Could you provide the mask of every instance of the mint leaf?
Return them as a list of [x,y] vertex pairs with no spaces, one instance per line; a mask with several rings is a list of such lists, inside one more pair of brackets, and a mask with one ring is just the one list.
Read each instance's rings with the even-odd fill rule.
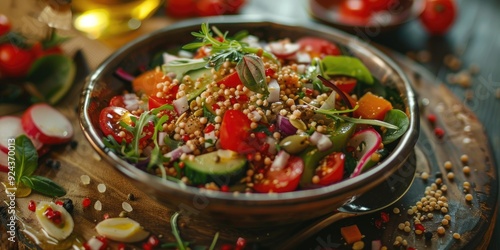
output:
[[38,164],[38,154],[31,140],[25,135],[21,135],[16,138],[15,145],[15,171],[14,169],[16,184],[20,183],[22,176],[31,176],[37,168]]
[[242,60],[237,64],[236,68],[238,75],[242,81],[243,85],[252,91],[257,93],[264,94],[266,97],[269,93],[268,87],[267,85],[265,73],[264,66],[263,62],[261,58],[252,54],[248,54],[243,56]]
[[33,175],[35,176],[23,176],[21,179],[22,183],[31,188],[31,189],[48,196],[58,197],[66,195],[66,190],[54,182],[52,180],[45,177],[39,176]]

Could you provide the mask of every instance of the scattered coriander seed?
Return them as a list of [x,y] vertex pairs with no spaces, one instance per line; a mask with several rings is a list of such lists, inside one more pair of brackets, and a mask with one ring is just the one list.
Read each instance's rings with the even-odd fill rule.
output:
[[420,235],[424,232],[423,231],[418,229],[416,231],[415,229],[415,234]]
[[394,239],[397,241],[402,242],[403,240],[404,239],[400,236],[398,236]]
[[123,218],[126,217],[127,217],[128,213],[125,211],[121,211],[119,215],[119,217]]
[[396,207],[393,208],[393,213],[395,214],[399,214],[400,213],[400,209]]
[[453,233],[453,238],[458,240],[459,239],[461,238],[461,235],[458,233]]
[[127,212],[132,212],[133,210],[132,206],[128,203],[126,202],[122,202],[122,208]]
[[446,231],[444,227],[440,226],[437,228],[437,229],[438,234],[442,235],[445,234],[445,230]]
[[405,224],[403,223],[399,223],[398,226],[399,231],[400,230],[404,230],[405,226]]
[[87,175],[82,175],[81,174],[80,179],[83,185],[87,185],[90,184],[90,177]]
[[428,173],[424,171],[424,172],[421,173],[421,177],[424,181],[428,180],[429,176],[429,174]]
[[470,167],[468,166],[464,166],[463,169],[463,173],[467,175],[471,174],[470,173]]
[[447,170],[451,170],[453,165],[452,165],[451,161],[446,161],[444,164],[444,168]]
[[442,185],[440,189],[441,191],[446,192],[447,190],[447,186],[446,185]]
[[441,224],[445,226],[449,225],[449,220],[446,219],[442,219]]
[[407,212],[408,215],[413,215],[414,214],[414,210],[412,209],[408,209]]
[[395,240],[393,244],[393,246],[400,246],[401,244],[401,242],[396,240]]
[[97,188],[99,192],[99,193],[103,193],[105,192],[107,188],[105,184],[101,183],[99,184],[98,184]]
[[442,213],[448,213],[448,211],[447,207],[442,207],[441,210]]
[[437,177],[439,178],[436,178],[435,183],[439,185],[442,184],[442,180],[441,177]]
[[449,172],[447,173],[447,177],[449,180],[453,180],[455,176],[453,172]]
[[101,211],[102,209],[102,204],[98,199],[94,204],[94,209],[98,211]]
[[428,213],[427,216],[429,219],[433,219],[433,215],[434,217],[433,213]]
[[362,241],[358,241],[354,243],[352,247],[353,250],[360,250],[364,249],[364,242]]
[[131,193],[130,192],[127,196],[127,200],[132,201],[136,200],[135,199],[135,196]]
[[403,239],[402,244],[404,247],[408,246],[408,244],[407,240]]
[[451,220],[451,216],[448,214],[447,214],[443,217],[449,221]]
[[466,194],[465,196],[465,200],[468,202],[471,202],[473,198],[472,194]]
[[461,155],[460,159],[463,164],[464,164],[468,163],[468,159],[469,161],[468,156],[467,154],[462,154],[464,155]]
[[411,227],[409,226],[405,226],[404,229],[405,232],[407,233],[411,232]]
[[465,188],[469,188],[470,187],[470,183],[466,181],[463,183],[463,187]]

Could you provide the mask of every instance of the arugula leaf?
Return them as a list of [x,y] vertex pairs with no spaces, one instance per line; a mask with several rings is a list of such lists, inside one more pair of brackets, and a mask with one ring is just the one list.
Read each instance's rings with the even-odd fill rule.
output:
[[347,56],[325,56],[321,61],[323,68],[323,75],[327,77],[334,75],[338,75],[349,76],[355,78],[368,84],[373,84],[374,80],[370,72],[362,62],[358,58]]
[[20,183],[22,176],[28,176],[32,175],[38,166],[38,154],[31,140],[25,135],[21,135],[16,138],[15,145],[15,160],[16,168],[14,169],[15,177],[16,184]]
[[262,59],[256,55],[248,54],[243,57],[242,61],[239,62],[236,67],[236,70],[242,81],[244,86],[254,92],[262,94],[266,96],[269,94],[268,86],[267,85],[265,73],[264,66]]
[[58,197],[66,195],[66,190],[54,182],[50,179],[42,176],[38,176],[34,175],[35,176],[22,176],[21,179],[22,183],[34,190],[45,195],[49,196]]
[[392,109],[387,112],[384,118],[384,122],[386,122],[394,125],[398,127],[398,129],[387,129],[387,131],[382,135],[383,143],[386,144],[391,143],[403,135],[407,130],[409,126],[409,119],[407,115],[402,111],[397,109]]

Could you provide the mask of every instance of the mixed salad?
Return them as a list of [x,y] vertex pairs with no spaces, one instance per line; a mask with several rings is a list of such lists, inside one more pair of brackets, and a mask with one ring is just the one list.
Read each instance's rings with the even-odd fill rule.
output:
[[151,68],[135,76],[121,69],[116,70],[116,76],[131,83],[133,93],[126,93],[113,97],[100,114],[100,124],[106,146],[136,166],[162,178],[212,190],[267,193],[272,192],[287,192],[326,186],[361,174],[379,163],[407,130],[409,122],[402,98],[397,90],[383,85],[370,72],[361,60],[350,55],[344,48],[319,37],[304,37],[295,41],[285,39],[269,42],[260,40],[244,31],[231,35],[203,23],[200,31],[192,33],[196,40],[174,51],[163,52],[153,60]]

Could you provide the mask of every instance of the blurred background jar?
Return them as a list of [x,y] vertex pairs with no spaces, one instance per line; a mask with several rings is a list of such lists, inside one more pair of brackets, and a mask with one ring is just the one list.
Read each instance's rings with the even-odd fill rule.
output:
[[130,31],[138,29],[141,25],[143,21],[153,15],[159,7],[163,5],[164,0],[72,0],[71,5],[73,10],[74,20],[73,24],[76,29],[87,34],[92,39],[103,38],[125,34]]

